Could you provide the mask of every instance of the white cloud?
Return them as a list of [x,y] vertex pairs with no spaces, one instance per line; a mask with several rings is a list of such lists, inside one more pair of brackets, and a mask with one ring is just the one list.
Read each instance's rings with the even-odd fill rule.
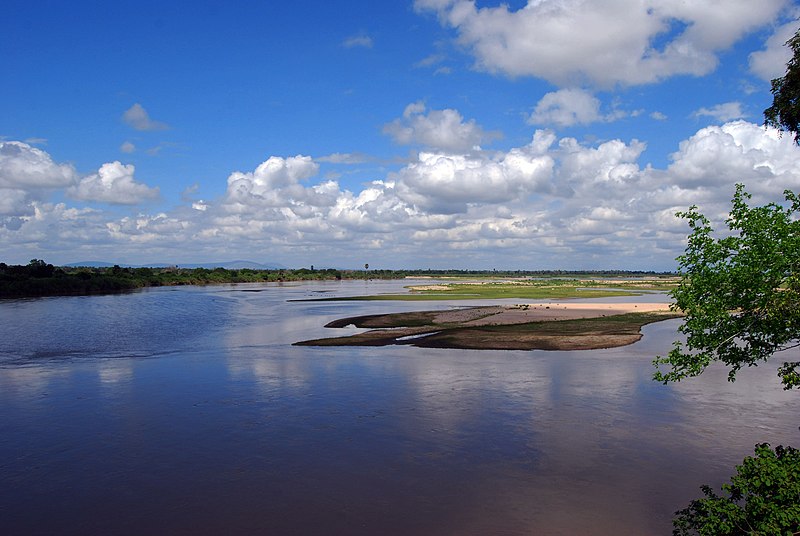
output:
[[602,143],[597,148],[586,147],[573,138],[563,138],[559,143],[561,165],[560,170],[560,176],[561,180],[569,181],[571,187],[576,189],[586,185],[599,183],[606,187],[611,183],[622,183],[637,178],[640,170],[636,163],[647,145],[635,139],[629,145],[620,140],[612,140]]
[[[645,141],[615,139],[589,144],[545,130],[537,130],[530,143],[503,151],[458,153],[429,150],[410,163],[353,191],[319,176],[319,165],[308,156],[269,157],[253,171],[231,173],[225,194],[216,199],[192,200],[169,212],[121,217],[108,210],[78,209],[30,198],[31,186],[8,187],[0,205],[0,241],[23,259],[42,257],[39,246],[46,243],[54,255],[50,262],[69,262],[89,244],[96,254],[116,259],[147,258],[175,262],[237,257],[276,261],[289,265],[324,264],[349,267],[365,257],[375,266],[596,268],[663,269],[674,268],[674,257],[682,251],[689,228],[673,214],[694,204],[715,221],[724,220],[736,182],[744,182],[758,204],[781,200],[784,188],[800,190],[800,150],[788,136],[749,122],[737,121],[698,130],[679,145],[668,168],[656,169],[642,161],[646,145]],[[132,166],[108,164],[82,182],[86,188],[105,177],[128,177],[115,185],[134,184]]]
[[309,156],[298,155],[294,157],[285,158],[273,156],[261,164],[252,172],[234,172],[227,179],[227,189],[223,206],[230,213],[240,214],[258,212],[269,215],[270,219],[285,219],[291,211],[307,212],[309,207],[315,204],[330,205],[335,201],[335,195],[331,196],[331,191],[336,183],[331,181],[309,187],[302,186],[300,182],[316,176],[320,166]]
[[136,147],[133,143],[129,141],[124,141],[120,146],[120,150],[121,152],[129,154],[135,152],[136,148]]
[[663,121],[667,119],[668,119],[667,115],[663,113],[658,111],[655,111],[650,114],[651,118],[658,121]]
[[272,156],[261,164],[251,173],[234,172],[227,178],[229,193],[245,190],[249,195],[259,196],[280,188],[297,184],[300,181],[314,176],[318,171],[319,167],[310,156],[298,155],[294,157],[286,158]]
[[792,50],[784,44],[794,35],[798,28],[798,24],[797,20],[793,20],[785,24],[776,28],[774,33],[766,41],[764,49],[751,53],[749,57],[749,63],[750,71],[760,78],[766,81],[781,77],[785,74],[787,64],[792,56]]
[[57,188],[68,186],[76,180],[77,174],[71,165],[54,163],[48,153],[25,143],[14,141],[0,142],[0,188],[20,188],[24,189]]
[[415,63],[414,66],[419,68],[432,67],[440,64],[446,60],[446,56],[440,53],[436,53],[430,55]]
[[0,226],[0,241],[19,253],[24,258],[41,258],[42,246],[46,245],[47,252],[55,256],[68,255],[87,249],[87,244],[101,244],[108,240],[100,213],[90,208],[81,209],[71,208],[62,203],[55,204],[31,201],[29,213],[18,218],[14,226]]
[[560,127],[567,127],[582,124],[613,121],[627,115],[617,110],[605,115],[600,113],[601,104],[599,99],[589,92],[581,89],[562,89],[544,95],[537,104],[534,110],[528,118],[527,123],[537,125],[554,125]]
[[369,161],[371,159],[368,155],[361,153],[332,153],[332,154],[316,158],[317,161],[338,164],[361,164]]
[[552,158],[541,153],[542,137],[552,138],[552,133],[540,133],[529,146],[513,149],[498,159],[488,159],[484,157],[433,153],[420,153],[418,161],[410,164],[396,175],[398,196],[415,207],[435,213],[466,212],[468,205],[506,202],[523,199],[529,193],[549,190],[554,162]]
[[152,131],[165,130],[169,128],[169,126],[162,122],[151,119],[148,113],[139,103],[136,103],[123,113],[122,119],[125,123],[136,130],[143,131]]
[[476,148],[484,141],[488,141],[499,137],[498,133],[485,131],[473,120],[465,122],[460,113],[454,109],[431,110],[425,115],[426,107],[422,102],[415,102],[406,107],[402,117],[384,125],[383,132],[389,135],[397,143],[402,145],[419,144],[431,149],[456,152],[468,151]]
[[729,102],[716,105],[710,108],[701,108],[692,114],[696,117],[702,117],[704,116],[713,118],[720,122],[727,122],[745,117],[745,115],[742,110],[740,102]]
[[28,210],[31,200],[29,193],[22,189],[6,188],[0,188],[0,215],[5,216],[20,216],[30,212]]
[[129,205],[141,203],[146,200],[157,198],[159,194],[159,188],[151,188],[135,181],[134,176],[135,167],[131,165],[124,165],[117,161],[103,164],[97,172],[83,178],[74,186],[68,189],[67,193],[72,197],[79,200],[100,202],[114,204],[125,204]]
[[0,217],[0,227],[17,228],[21,225],[20,217],[29,216],[35,212],[34,203],[43,199],[51,192],[74,184],[78,177],[74,168],[67,164],[56,164],[46,152],[22,142],[14,141],[0,141]]
[[526,6],[513,11],[506,5],[478,8],[473,0],[415,0],[416,9],[437,11],[442,24],[456,29],[459,42],[474,55],[477,69],[512,76],[531,76],[545,79],[562,87],[588,82],[603,87],[651,83],[675,75],[704,75],[715,69],[718,61],[717,55],[748,33],[773,21],[785,4],[785,0],[729,0],[723,10],[718,5],[701,2],[611,0],[603,3],[586,0],[529,0]]
[[367,48],[372,48],[374,43],[373,44],[373,40],[370,36],[363,34],[359,34],[357,35],[351,36],[344,40],[342,44],[345,48],[352,48],[356,47]]
[[800,156],[798,149],[790,136],[781,136],[777,130],[763,127],[744,121],[736,121],[719,126],[711,126],[700,130],[688,139],[680,143],[679,151],[672,155],[673,162],[668,169],[672,181],[681,187],[706,188],[743,182],[754,192],[775,191],[777,199],[782,199],[781,193],[785,188],[796,189],[800,186],[800,168],[796,165]]

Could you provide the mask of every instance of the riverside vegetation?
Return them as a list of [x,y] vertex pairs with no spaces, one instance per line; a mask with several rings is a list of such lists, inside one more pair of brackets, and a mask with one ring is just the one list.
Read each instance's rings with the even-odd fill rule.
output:
[[24,297],[113,293],[148,287],[188,285],[202,285],[336,279],[347,278],[349,274],[333,269],[318,270],[308,269],[286,270],[282,269],[268,270],[212,268],[140,267],[135,268],[115,266],[106,268],[86,267],[58,267],[39,259],[32,259],[28,265],[8,265],[0,262],[0,297]]
[[[653,364],[670,366],[666,371],[658,370],[654,379],[667,383],[699,375],[714,362],[725,364],[729,371],[728,380],[734,382],[738,371],[767,361],[775,354],[800,347],[800,195],[785,189],[785,204],[771,203],[758,207],[748,206],[750,196],[739,183],[732,201],[732,209],[726,222],[728,233],[716,239],[709,220],[693,206],[678,215],[688,220],[691,229],[685,254],[679,257],[681,282],[672,293],[676,306],[687,314],[680,330],[687,337],[685,345],[677,342],[667,356],[657,358]],[[755,446],[755,457],[746,457],[720,495],[707,485],[701,487],[704,495],[676,513],[673,534],[680,536],[800,535],[800,450],[779,445],[773,449],[767,442]],[[793,51],[784,76],[772,80],[773,105],[764,110],[765,124],[792,134],[796,144],[800,146],[800,33],[799,29],[785,44]],[[777,371],[784,389],[800,389],[800,361],[786,361]]]
[[[536,286],[543,293],[546,286],[559,286],[558,296],[564,297],[569,285],[582,287],[616,285],[606,279],[612,277],[649,277],[658,286],[659,277],[667,279],[669,275],[650,272],[597,271],[591,272],[539,271],[478,271],[454,270],[353,270],[301,268],[297,269],[250,269],[155,267],[58,267],[39,259],[32,259],[28,265],[10,265],[0,262],[0,298],[97,294],[128,291],[148,287],[187,285],[202,285],[348,279],[396,279],[420,277],[485,279],[494,278],[520,278],[541,277],[551,282],[547,285],[530,283],[524,287],[512,283],[510,287],[493,286],[479,291],[497,293],[499,297],[528,297],[509,289],[518,286],[520,293],[528,292]],[[436,299],[436,293],[422,293],[429,295],[425,299]],[[473,294],[470,298],[492,296],[474,296],[477,287],[470,287]],[[457,292],[443,299],[455,299]],[[404,299],[414,299],[410,294]]]

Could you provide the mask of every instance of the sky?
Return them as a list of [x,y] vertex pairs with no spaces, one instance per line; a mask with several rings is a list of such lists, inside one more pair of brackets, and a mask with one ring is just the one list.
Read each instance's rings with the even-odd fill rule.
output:
[[507,270],[582,269],[674,270],[690,229],[675,213],[695,204],[721,228],[737,183],[743,183],[756,204],[782,201],[784,189],[800,190],[800,150],[789,135],[763,127],[763,110],[771,105],[770,80],[783,75],[791,53],[785,43],[799,27],[800,4],[785,0],[538,0],[498,2],[458,0],[238,1],[4,1],[0,29],[0,262],[24,264],[37,257],[55,265],[96,260],[131,265],[247,261],[291,267],[489,269]]

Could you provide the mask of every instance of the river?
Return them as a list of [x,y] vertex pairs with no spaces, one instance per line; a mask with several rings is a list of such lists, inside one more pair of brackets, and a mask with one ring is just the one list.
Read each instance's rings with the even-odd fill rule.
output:
[[667,387],[652,381],[652,358],[669,350],[679,319],[645,326],[641,342],[617,349],[575,352],[430,350],[403,346],[372,348],[293,347],[292,342],[333,335],[325,323],[344,316],[453,307],[453,302],[321,302],[288,300],[399,291],[405,281],[351,281],[148,289],[123,295],[0,300],[0,535],[97,534],[459,534],[670,534],[672,513],[700,495],[700,484],[721,485],[757,442],[800,445],[800,394],[781,390],[774,363],[742,371],[736,383],[727,383],[725,370],[714,367],[697,378]]

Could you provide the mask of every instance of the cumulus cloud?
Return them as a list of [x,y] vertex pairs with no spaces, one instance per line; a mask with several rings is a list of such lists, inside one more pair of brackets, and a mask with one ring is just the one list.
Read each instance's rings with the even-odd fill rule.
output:
[[72,253],[86,248],[86,244],[101,243],[107,239],[104,233],[105,224],[100,213],[90,208],[79,209],[70,207],[63,203],[55,204],[33,200],[30,204],[30,211],[23,216],[7,219],[13,225],[0,225],[0,239],[10,250],[22,252],[23,260],[41,257],[42,245],[46,245],[47,252],[55,256],[65,253]]
[[123,113],[122,119],[125,123],[136,130],[143,131],[152,131],[165,130],[169,128],[169,126],[162,122],[151,119],[147,111],[138,103],[136,103]]
[[120,146],[120,150],[121,152],[129,154],[135,152],[136,148],[136,147],[133,143],[129,141],[124,141]]
[[740,102],[729,102],[716,105],[710,108],[703,107],[692,114],[696,117],[710,117],[720,122],[728,122],[737,119],[742,119],[745,115],[742,110]]
[[48,153],[25,143],[14,141],[0,142],[0,188],[18,188],[27,189],[56,188],[68,186],[76,180],[77,174],[75,170],[70,164],[55,164]]
[[513,149],[498,159],[488,159],[482,156],[473,156],[430,153],[420,153],[418,161],[407,166],[397,174],[398,196],[416,207],[436,213],[465,212],[470,204],[480,204],[499,203],[522,199],[527,193],[549,190],[554,162],[551,157],[543,153],[542,149],[554,140],[552,133],[538,133],[529,146]]
[[[538,129],[528,143],[502,151],[423,151],[413,161],[352,191],[320,176],[318,163],[308,156],[269,157],[252,171],[230,173],[225,193],[217,199],[191,200],[170,212],[121,216],[99,209],[78,209],[28,198],[29,186],[10,187],[0,203],[0,240],[24,258],[41,257],[37,244],[51,244],[66,251],[77,251],[84,243],[119,258],[151,257],[186,262],[228,256],[270,258],[291,266],[324,263],[336,266],[363,265],[365,255],[372,266],[402,266],[560,268],[674,268],[674,258],[684,249],[688,227],[673,214],[695,203],[716,223],[725,219],[736,182],[744,182],[758,204],[781,200],[783,189],[800,190],[800,148],[776,130],[740,120],[698,130],[677,146],[669,165],[659,170],[643,161],[646,141],[613,139],[591,144]],[[85,179],[85,186],[110,177],[119,184],[134,184],[132,167],[112,162]],[[27,203],[28,212],[14,214],[19,203]]]
[[0,141],[0,227],[18,227],[21,221],[19,217],[32,214],[34,210],[34,202],[43,199],[49,192],[70,186],[78,179],[78,175],[72,165],[55,163],[47,153],[26,143],[15,141]]
[[453,28],[457,32],[459,42],[473,54],[478,69],[510,76],[530,76],[542,78],[560,86],[568,86],[587,82],[603,87],[652,83],[676,75],[704,75],[714,70],[718,62],[718,53],[728,48],[746,34],[773,21],[785,4],[784,0],[730,0],[723,9],[703,2],[669,2],[618,0],[595,2],[588,0],[531,0],[522,8],[513,11],[507,4],[478,8],[473,0],[416,0],[415,7],[418,11],[435,11],[443,25]]
[[745,121],[735,121],[719,126],[712,126],[702,129],[679,145],[679,151],[672,155],[673,162],[668,169],[672,181],[679,186],[696,188],[729,185],[735,182],[742,182],[755,192],[765,192],[773,190],[779,195],[785,188],[797,188],[800,184],[800,171],[797,166],[798,150],[791,137],[781,136],[779,131],[762,127]]
[[785,74],[787,64],[792,56],[792,50],[784,44],[793,36],[797,30],[797,20],[792,21],[780,26],[776,28],[774,33],[766,41],[764,49],[751,53],[749,57],[749,67],[751,72],[763,80],[768,81],[781,77]]
[[303,187],[299,182],[315,176],[319,170],[319,165],[309,156],[298,155],[293,157],[285,158],[273,156],[262,163],[252,172],[234,172],[227,179],[226,203],[232,211],[245,211],[253,208],[280,207],[292,202],[302,204],[307,198],[316,196],[315,194],[325,190],[324,186],[316,189]]
[[545,94],[543,98],[538,102],[533,112],[528,119],[528,124],[550,124],[563,127],[579,124],[587,124],[602,120],[599,111],[601,102],[589,92],[577,89],[563,89],[558,91]]
[[98,171],[83,178],[74,186],[70,187],[66,192],[72,197],[79,200],[100,202],[114,204],[131,205],[140,203],[146,200],[157,198],[159,194],[159,188],[151,188],[135,181],[134,176],[135,167],[131,165],[125,165],[117,161],[103,164]]
[[637,140],[626,143],[621,140],[611,140],[603,143],[596,147],[587,147],[581,144],[574,138],[563,138],[558,144],[561,164],[559,176],[562,181],[566,181],[575,189],[588,185],[599,183],[607,186],[614,183],[619,184],[631,181],[638,177],[640,171],[636,162],[646,148],[646,144]]
[[248,192],[256,196],[261,195],[271,190],[296,184],[300,181],[314,176],[318,171],[319,167],[310,156],[298,155],[294,157],[286,158],[273,156],[258,166],[254,172],[250,173],[235,172],[228,177],[229,190],[238,188],[243,185],[247,187]]
[[391,137],[397,143],[403,145],[419,144],[431,149],[456,152],[468,151],[477,147],[482,143],[499,137],[498,132],[486,132],[473,120],[465,122],[460,113],[454,109],[431,110],[426,114],[426,106],[421,102],[415,102],[406,107],[402,117],[384,125],[383,132]]
[[18,215],[19,207],[27,203],[27,194],[24,190],[8,188],[2,188],[0,191],[0,214],[5,215]]
[[588,91],[580,89],[562,89],[557,91],[548,93],[542,97],[527,120],[528,124],[541,125],[552,125],[560,127],[567,127],[582,124],[613,121],[627,115],[618,109],[606,114],[601,114],[600,110],[601,104],[600,100]]
[[[49,221],[42,213],[49,210],[58,212],[62,218],[71,218],[94,213],[91,209],[70,209],[63,204],[47,204],[47,198],[60,191],[76,199],[116,204],[132,204],[158,196],[158,189],[139,184],[133,178],[133,166],[124,166],[118,162],[103,165],[97,173],[82,177],[76,171],[72,165],[55,163],[49,154],[39,149],[18,141],[0,142],[0,227],[18,230],[26,229],[30,239],[37,240],[42,236],[41,226],[35,222]],[[69,228],[79,228],[82,224],[77,221],[70,221]]]

